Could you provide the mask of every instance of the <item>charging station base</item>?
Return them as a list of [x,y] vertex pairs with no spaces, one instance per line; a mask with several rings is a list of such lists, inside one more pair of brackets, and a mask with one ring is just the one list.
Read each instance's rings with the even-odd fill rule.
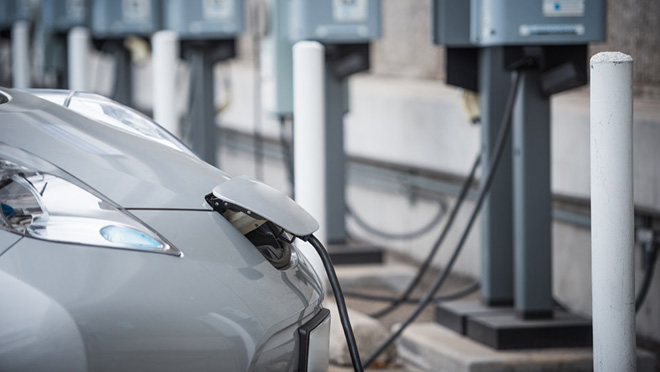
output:
[[328,244],[327,249],[334,265],[366,264],[382,264],[384,260],[383,248],[367,243],[352,243],[338,244]]
[[435,309],[435,321],[441,325],[482,344],[497,350],[513,350],[553,348],[588,347],[592,345],[592,327],[590,321],[576,315],[560,310],[554,311],[553,318],[528,320],[521,319],[512,307],[489,307],[482,304],[477,300],[465,300],[449,302],[437,305]]
[[[576,348],[559,348],[500,351],[484,345],[454,332],[436,323],[412,323],[406,328],[397,344],[397,350],[400,358],[404,365],[412,370],[466,372],[503,372],[558,371],[587,372],[594,371],[592,347]],[[655,354],[649,351],[637,348],[637,371],[657,371],[657,360]]]

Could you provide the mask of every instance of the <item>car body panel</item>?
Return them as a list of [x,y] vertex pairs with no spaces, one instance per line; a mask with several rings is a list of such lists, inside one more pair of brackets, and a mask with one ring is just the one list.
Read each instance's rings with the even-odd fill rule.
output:
[[[228,222],[215,212],[183,211],[136,211],[139,217],[160,231],[185,253],[181,258],[158,254],[49,242],[25,238],[0,257],[0,288],[10,281],[16,281],[49,299],[56,314],[43,318],[54,318],[54,326],[65,323],[61,319],[69,315],[71,320],[61,342],[72,343],[74,326],[78,328],[84,345],[87,367],[91,370],[153,371],[182,370],[265,370],[277,364],[282,371],[286,362],[293,371],[296,361],[292,357],[297,349],[297,329],[321,308],[322,294],[319,290],[318,280],[302,257],[295,266],[286,270],[277,270],[265,260],[248,240],[235,230],[225,229]],[[35,334],[28,321],[24,330],[14,328],[14,333]],[[12,312],[8,304],[0,304],[0,313]],[[188,229],[179,221],[186,221],[201,229]],[[22,370],[35,370],[33,364]],[[0,332],[0,339],[6,339]]]
[[48,160],[123,207],[140,208],[162,208],[195,209],[206,208],[203,195],[210,193],[215,186],[229,179],[228,175],[195,157],[139,136],[99,123],[58,105],[19,91],[5,90],[13,97],[10,102],[0,105],[0,129],[3,133],[2,141]]
[[320,311],[324,295],[322,285],[312,267],[295,248],[291,266],[278,270],[264,258],[255,246],[223,217],[208,206],[204,197],[216,186],[230,179],[228,175],[193,156],[165,145],[82,116],[66,108],[19,91],[0,88],[11,96],[11,101],[0,105],[0,142],[38,157],[62,169],[70,177],[141,221],[182,252],[179,256],[144,251],[55,242],[27,237],[0,230],[0,295],[12,301],[0,301],[0,370],[25,371],[57,370],[78,371],[297,371],[299,347],[298,329]]
[[0,230],[0,256],[8,249],[11,247],[22,238],[21,236],[2,230]]

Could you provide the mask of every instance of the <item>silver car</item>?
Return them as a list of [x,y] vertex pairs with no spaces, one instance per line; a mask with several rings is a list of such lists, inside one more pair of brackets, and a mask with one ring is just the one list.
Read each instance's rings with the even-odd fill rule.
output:
[[0,371],[314,371],[327,369],[329,314],[322,306],[323,288],[316,272],[278,226],[270,222],[247,228],[241,227],[239,213],[223,213],[211,204],[218,200],[217,186],[230,184],[250,196],[245,179],[233,178],[200,160],[187,147],[148,118],[113,101],[88,93],[61,91],[21,91],[0,88]]

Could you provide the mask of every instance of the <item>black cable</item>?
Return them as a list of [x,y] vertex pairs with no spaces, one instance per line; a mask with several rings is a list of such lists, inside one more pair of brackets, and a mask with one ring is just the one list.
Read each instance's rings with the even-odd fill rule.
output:
[[[425,234],[434,228],[442,219],[445,213],[446,209],[444,202],[440,199],[438,211],[432,220],[425,226],[416,231],[399,234],[394,234],[380,230],[370,225],[362,218],[346,203],[346,212],[353,217],[356,223],[368,232],[386,239],[395,240],[402,240],[413,239]],[[280,128],[280,141],[282,148],[283,157],[287,173],[287,177],[292,189],[292,198],[295,198],[293,155],[292,146],[287,140],[285,136],[286,120],[285,116],[279,116]]]
[[433,229],[441,221],[444,216],[446,211],[446,207],[443,200],[439,199],[437,212],[433,218],[429,223],[415,231],[403,233],[392,233],[381,230],[369,224],[351,208],[347,202],[346,205],[346,211],[361,228],[372,234],[388,240],[405,240],[414,239],[424,235]]
[[520,79],[518,71],[513,71],[512,76],[513,82],[507,100],[494,151],[493,159],[488,174],[485,179],[484,184],[479,193],[475,207],[470,217],[467,225],[450,259],[445,267],[436,280],[415,309],[401,324],[393,334],[388,337],[364,362],[364,366],[367,366],[375,360],[421,313],[426,306],[431,302],[434,295],[444,282],[448,276],[461,252],[463,246],[478,215],[484,200],[489,191],[506,143],[509,136],[511,125],[511,118]]
[[643,279],[642,285],[636,297],[635,306],[635,312],[638,313],[640,309],[644,302],[652,281],[654,271],[655,263],[657,256],[657,250],[653,247],[653,243],[649,243],[652,245],[644,249],[648,265],[646,269],[645,275]]
[[478,154],[474,162],[468,177],[464,182],[462,186],[458,197],[451,211],[447,221],[441,233],[435,242],[433,247],[420,267],[416,275],[403,293],[399,298],[399,300],[392,303],[386,307],[369,315],[376,318],[382,317],[394,310],[408,299],[420,282],[424,275],[431,265],[432,261],[440,248],[454,222],[459,210],[467,195],[471,185],[474,179],[481,160],[480,154]]
[[[436,303],[443,302],[467,296],[477,291],[480,287],[480,283],[476,281],[451,293],[433,298],[433,302]],[[371,295],[358,292],[343,291],[344,297],[351,297],[364,300],[383,302],[391,302],[400,301],[400,299],[395,297]],[[406,304],[420,303],[421,298],[409,298],[405,300]]]
[[[288,142],[285,135],[286,123],[286,118],[283,114],[279,116],[280,132],[280,141],[282,148],[282,153],[285,165],[287,176],[288,181],[291,186],[291,198],[295,200],[294,173],[293,157],[292,144],[289,143],[293,141],[293,135],[291,136],[292,140]],[[293,126],[293,120],[292,122],[292,128]]]
[[363,368],[361,363],[357,345],[351,325],[341,287],[329,255],[319,240],[312,234],[307,241],[314,247],[317,253],[321,259],[331,286],[334,293],[340,318],[354,369],[357,372],[362,372]]

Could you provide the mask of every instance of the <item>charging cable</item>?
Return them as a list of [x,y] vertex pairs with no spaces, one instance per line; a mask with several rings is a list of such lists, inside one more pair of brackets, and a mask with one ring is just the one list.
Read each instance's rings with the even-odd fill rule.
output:
[[[430,267],[433,259],[439,250],[455,220],[459,210],[467,195],[470,187],[475,177],[481,159],[480,152],[474,162],[469,175],[463,184],[458,197],[451,211],[447,221],[441,233],[424,261],[418,271],[416,275],[400,297],[394,299],[392,303],[386,307],[369,315],[376,318],[384,316],[398,308],[401,304],[406,303],[413,291],[419,284],[424,275]],[[350,295],[357,297],[360,296],[351,292]],[[361,296],[364,300],[368,295]],[[438,301],[439,299],[434,300]]]
[[[372,295],[356,292],[343,291],[344,297],[351,297],[368,301],[385,302],[392,302],[400,301],[399,306],[402,304],[415,304],[420,302],[422,298],[407,298],[403,300],[399,298],[384,296]],[[479,280],[474,282],[459,289],[454,292],[433,298],[433,303],[439,303],[465,297],[479,290],[480,286]]]
[[399,337],[402,333],[421,313],[428,304],[432,301],[435,294],[445,281],[462,250],[464,244],[478,215],[484,200],[487,195],[495,175],[497,167],[502,156],[505,145],[509,136],[511,125],[511,118],[517,92],[519,88],[520,74],[516,71],[512,71],[512,78],[513,82],[507,100],[494,151],[494,156],[488,173],[484,181],[484,185],[480,191],[474,209],[471,214],[466,227],[455,249],[446,266],[414,310],[401,324],[396,331],[387,338],[366,360],[363,365],[366,366],[373,362],[393,341]]
[[332,289],[334,294],[342,326],[347,343],[353,367],[356,372],[363,372],[363,367],[360,358],[355,338],[349,317],[341,287],[329,255],[327,251],[322,244],[313,234],[308,237],[300,239],[308,241],[314,248],[321,259],[329,280]]

